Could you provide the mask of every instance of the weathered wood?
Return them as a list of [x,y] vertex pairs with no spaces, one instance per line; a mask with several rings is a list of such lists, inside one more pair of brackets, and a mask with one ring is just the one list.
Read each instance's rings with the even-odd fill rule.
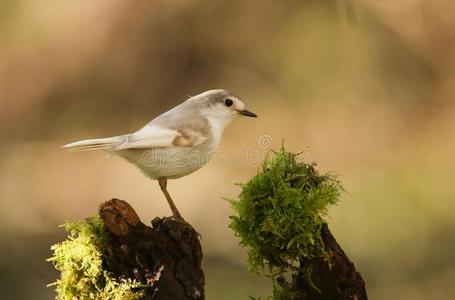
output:
[[204,299],[204,274],[201,268],[202,250],[199,239],[199,235],[189,223],[172,217],[154,218],[151,228],[142,223],[134,210],[127,202],[117,199],[113,199],[101,204],[99,214],[111,234],[111,239],[107,255],[104,259],[105,269],[111,272],[120,278],[127,278],[136,279],[148,286],[144,299],[165,300],[177,300]]
[[[301,258],[300,263],[301,267],[300,271],[293,275],[293,279],[291,285],[291,289],[298,295],[298,299],[311,300],[368,300],[365,287],[365,283],[359,272],[357,272],[354,265],[343,251],[330,231],[327,224],[324,224],[321,230],[321,236],[325,246],[324,253],[316,249],[311,258]],[[311,268],[311,281],[314,286],[309,283],[308,275],[303,271],[305,266]],[[279,279],[278,284],[281,284]]]
[[[202,252],[198,233],[186,222],[172,217],[154,218],[151,228],[143,224],[132,207],[126,201],[115,199],[103,203],[100,207],[99,213],[111,235],[108,252],[104,258],[105,269],[111,272],[120,278],[127,278],[136,279],[148,286],[144,299],[165,300],[175,300],[204,299],[204,275],[201,268]],[[367,296],[364,281],[331,233],[326,223],[321,229],[321,236],[325,246],[324,253],[316,249],[311,258],[304,257],[300,259],[301,269],[293,275],[291,286],[294,296],[293,300],[299,299],[306,300],[367,300]],[[311,281],[314,286],[309,283],[308,274],[304,272],[307,266],[311,269]],[[278,279],[278,284],[283,284],[283,280]]]

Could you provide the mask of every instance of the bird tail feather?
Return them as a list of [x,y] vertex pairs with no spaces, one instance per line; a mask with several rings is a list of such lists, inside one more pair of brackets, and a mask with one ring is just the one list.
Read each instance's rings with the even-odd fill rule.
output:
[[74,142],[61,147],[70,151],[78,151],[101,150],[108,150],[124,142],[125,140],[125,136],[117,136],[113,137],[104,138],[96,139],[91,139]]

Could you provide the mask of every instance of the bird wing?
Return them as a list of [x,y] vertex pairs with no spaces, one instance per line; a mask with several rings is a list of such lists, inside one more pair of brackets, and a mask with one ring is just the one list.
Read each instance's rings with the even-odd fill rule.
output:
[[113,151],[128,149],[147,148],[170,147],[193,147],[201,144],[207,140],[207,136],[205,136],[201,133],[190,128],[186,128],[179,130],[171,129],[149,124],[138,131],[128,136],[123,143],[112,148]]

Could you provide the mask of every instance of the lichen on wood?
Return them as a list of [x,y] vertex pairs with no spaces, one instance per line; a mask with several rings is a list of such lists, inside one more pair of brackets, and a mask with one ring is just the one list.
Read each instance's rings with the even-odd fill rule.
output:
[[54,283],[50,285],[55,287],[57,295],[56,299],[61,300],[88,299],[116,299],[135,300],[140,299],[143,293],[139,289],[141,285],[138,281],[130,279],[117,279],[113,273],[108,271],[103,268],[103,255],[107,251],[110,240],[109,234],[99,216],[95,216],[81,221],[68,222],[62,226],[68,231],[68,239],[51,247],[53,255],[48,261],[52,262],[61,275],[59,279]]
[[142,223],[133,208],[125,201],[113,199],[101,204],[99,215],[82,221],[70,222],[65,225],[70,234],[67,240],[52,247],[54,255],[49,259],[62,274],[55,284],[58,300],[83,299],[124,300],[151,299],[158,300],[179,299],[183,300],[204,299],[204,274],[201,268],[202,250],[199,240],[199,234],[185,221],[169,217],[153,219],[151,228]]

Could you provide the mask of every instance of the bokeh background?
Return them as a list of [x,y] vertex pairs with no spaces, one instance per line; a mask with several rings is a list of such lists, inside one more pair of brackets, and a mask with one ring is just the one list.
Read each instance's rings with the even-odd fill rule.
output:
[[[246,299],[248,295],[268,295],[271,282],[246,272],[245,253],[228,227],[231,209],[223,197],[235,197],[240,191],[233,183],[245,181],[258,170],[258,159],[271,147],[278,148],[283,142],[292,151],[306,150],[307,159],[317,161],[321,170],[338,172],[347,191],[339,205],[331,209],[329,223],[336,237],[365,278],[370,299],[455,299],[455,177],[455,101],[455,3],[451,0],[284,0],[280,1],[138,0],[133,1],[87,0],[46,1],[41,0],[0,0],[0,290],[2,299],[53,299],[54,291],[45,286],[59,276],[45,259],[50,256],[50,245],[62,240],[66,233],[56,227],[68,220],[79,219],[96,214],[100,202],[115,197],[129,201],[144,221],[171,213],[157,184],[147,179],[132,165],[101,152],[68,153],[59,148],[63,144],[80,139],[121,134],[140,128],[150,120],[188,97],[208,89],[223,88],[235,91],[260,118],[236,120],[225,132],[219,151],[224,159],[214,162],[192,175],[169,183],[169,189],[182,213],[203,236],[208,299]],[[263,135],[271,145],[260,144]]]

